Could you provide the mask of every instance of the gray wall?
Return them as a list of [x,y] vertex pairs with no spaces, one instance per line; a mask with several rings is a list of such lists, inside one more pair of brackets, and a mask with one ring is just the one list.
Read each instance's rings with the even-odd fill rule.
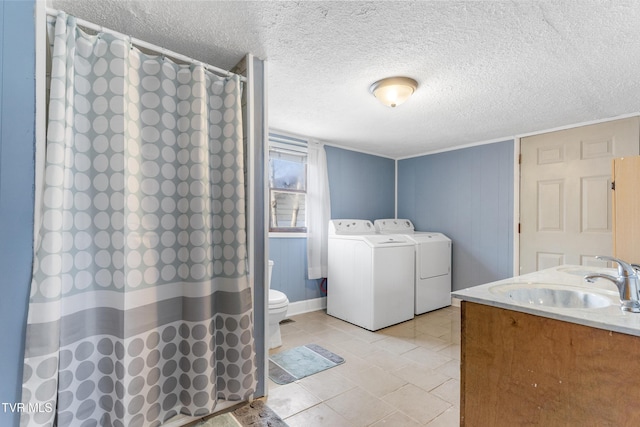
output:
[[452,239],[452,288],[457,290],[513,276],[513,140],[495,143],[398,161],[398,217],[412,220],[417,230],[442,232]]
[[[11,403],[20,401],[22,378],[24,338],[31,273],[32,258],[34,185],[35,55],[34,1],[2,1],[0,6],[0,200],[0,318],[2,345],[0,352],[0,402]],[[18,425],[18,415],[0,410],[0,426]]]
[[[344,218],[367,219],[389,218],[394,216],[395,160],[334,147],[325,146],[329,179],[332,218]],[[307,280],[306,238],[269,238],[269,257],[275,262],[271,288],[285,292],[291,303],[324,296],[319,289],[319,280]]]

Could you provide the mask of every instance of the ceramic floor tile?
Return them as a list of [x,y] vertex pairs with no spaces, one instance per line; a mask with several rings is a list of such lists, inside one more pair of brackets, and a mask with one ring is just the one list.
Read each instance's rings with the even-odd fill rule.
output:
[[433,420],[426,424],[427,427],[458,427],[460,424],[460,411],[458,407],[451,407],[437,417]]
[[449,325],[452,321],[452,317],[451,313],[444,312],[438,311],[426,313],[417,317],[414,319],[417,325]]
[[372,427],[419,427],[423,425],[421,424],[399,411],[393,413],[381,420],[372,425]]
[[345,350],[342,350],[336,353],[345,359],[345,363],[339,365],[332,369],[339,371],[340,373],[351,372],[355,372],[369,369],[376,366],[371,363]]
[[323,321],[327,320],[326,312],[322,310],[314,311],[298,314],[290,317],[292,319],[298,321]]
[[451,358],[455,359],[460,360],[461,345],[457,344],[452,344],[442,349],[438,350],[438,353],[448,357]]
[[385,335],[378,332],[369,331],[363,328],[358,328],[357,330],[349,331],[349,332],[353,337],[369,343],[373,343],[385,338]]
[[325,310],[320,310],[316,311],[312,311],[307,313],[302,314],[301,317],[307,319],[316,321],[321,322],[330,323],[331,319],[333,319],[332,317],[327,315]]
[[330,327],[329,328],[314,333],[313,336],[320,340],[331,343],[336,344],[347,341],[351,340],[354,338],[349,334],[336,328]]
[[270,390],[266,403],[272,410],[282,418],[286,418],[311,407],[321,402],[318,398],[309,392],[300,385],[296,383],[292,383]]
[[272,391],[273,390],[276,388],[283,386],[279,384],[278,384],[270,379],[268,379],[268,390]]
[[404,353],[401,357],[405,358],[417,363],[425,365],[432,369],[436,369],[438,367],[443,365],[453,359],[438,353],[427,349],[422,347],[419,347],[415,349],[408,352]]
[[435,337],[439,337],[449,333],[451,333],[451,329],[450,325],[437,325],[429,324],[423,325],[417,324],[416,329],[421,333],[425,333],[431,335]]
[[381,330],[377,331],[377,333],[387,336],[391,336],[399,338],[414,338],[421,331],[417,331],[414,323],[411,321],[388,327]]
[[296,322],[296,327],[304,332],[309,333],[316,333],[332,329],[331,325],[327,323],[322,322],[318,322],[311,320],[313,321],[300,321]]
[[385,417],[394,411],[394,407],[377,398],[371,394],[358,387],[357,387],[333,398],[325,402],[330,407],[339,414],[357,426],[368,426]]
[[391,371],[396,370],[408,364],[410,360],[405,359],[398,355],[389,352],[385,350],[378,350],[362,358],[364,360],[387,371]]
[[334,411],[328,406],[324,404],[320,404],[285,419],[285,422],[291,427],[352,427],[355,425]]
[[455,358],[460,342],[460,308],[450,307],[418,316],[412,320],[375,332],[369,331],[328,315],[323,310],[292,316],[293,322],[282,324],[283,346],[269,352],[273,354],[301,345],[316,343],[345,358],[346,363],[287,385],[278,385],[269,380],[269,392],[268,405],[292,426],[314,427],[318,426],[343,427],[376,426],[413,427],[427,423],[431,427],[459,426],[459,396],[460,362]]
[[452,359],[452,360],[439,367],[435,369],[435,371],[442,374],[454,379],[460,380],[460,361],[456,359]]
[[384,370],[378,367],[373,367],[371,369],[354,373],[350,373],[348,376],[349,380],[356,384],[368,392],[378,397],[381,397],[398,389],[407,383],[407,381]]
[[423,424],[424,424],[434,419],[448,409],[451,405],[447,402],[411,384],[408,384],[398,390],[383,397],[384,401],[401,411],[405,414]]
[[418,345],[414,343],[410,342],[405,339],[402,339],[395,337],[390,336],[375,342],[373,345],[394,354],[398,355],[404,353],[413,349],[417,347]]
[[280,326],[281,332],[281,336],[285,336],[296,333],[300,333],[302,331],[297,325],[295,322],[285,322],[287,323],[282,323]]
[[458,331],[453,331],[449,333],[447,333],[438,337],[440,339],[448,342],[449,343],[458,344],[458,346],[461,342],[461,337],[459,329]]
[[459,406],[460,402],[460,381],[453,379],[451,379],[432,390],[431,389],[431,393],[455,406]]
[[418,346],[432,350],[437,351],[450,345],[452,341],[444,339],[441,337],[435,337],[431,335],[425,333],[421,333],[412,338],[407,340],[412,343]]
[[323,401],[334,397],[352,388],[356,387],[356,384],[343,375],[334,368],[326,370],[299,380],[298,383],[311,393]]
[[364,357],[378,350],[380,348],[375,345],[375,343],[381,341],[376,341],[372,343],[356,338],[350,334],[351,339],[347,341],[340,342],[338,346],[360,357]]
[[430,391],[450,380],[450,377],[435,371],[423,365],[413,363],[391,373],[392,374],[426,391]]
[[358,329],[362,329],[361,328],[355,325],[337,318],[327,315],[328,320],[327,323],[333,327],[347,332]]

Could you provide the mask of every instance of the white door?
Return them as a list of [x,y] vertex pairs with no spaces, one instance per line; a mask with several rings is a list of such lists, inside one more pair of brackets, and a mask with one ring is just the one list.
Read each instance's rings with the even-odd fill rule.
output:
[[639,128],[639,118],[634,118],[619,120],[533,136],[521,139],[520,215],[520,274],[526,273],[563,264],[600,265],[593,255],[612,255],[612,211],[611,190],[612,158],[638,155],[640,143]]

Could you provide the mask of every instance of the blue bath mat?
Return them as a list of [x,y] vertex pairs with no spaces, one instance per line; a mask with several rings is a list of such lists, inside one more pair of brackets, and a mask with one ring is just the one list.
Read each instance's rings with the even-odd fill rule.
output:
[[344,363],[344,359],[316,344],[308,344],[308,345],[297,347],[272,355],[269,361],[269,378],[278,384],[287,384],[297,380],[339,365]]

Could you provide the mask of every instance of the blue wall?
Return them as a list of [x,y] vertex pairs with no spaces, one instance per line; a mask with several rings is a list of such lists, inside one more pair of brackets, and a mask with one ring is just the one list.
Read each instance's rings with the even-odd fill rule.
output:
[[290,302],[294,302],[318,298],[324,296],[319,287],[320,280],[307,280],[306,238],[301,237],[299,238],[269,238],[269,258],[274,261],[272,277],[271,288],[284,292],[287,296]]
[[398,161],[398,217],[412,219],[417,230],[442,232],[453,240],[452,287],[457,290],[513,276],[513,141],[501,142]]
[[[0,402],[19,402],[21,394],[24,336],[32,264],[34,160],[35,76],[35,52],[34,1],[2,1],[0,5],[0,228],[0,319],[2,343],[0,353]],[[18,425],[18,415],[0,410],[0,425]]]
[[395,161],[391,159],[333,147],[325,146],[331,198],[331,217],[335,219],[366,219],[373,220],[381,218],[393,218],[395,211],[394,207],[395,197]]

